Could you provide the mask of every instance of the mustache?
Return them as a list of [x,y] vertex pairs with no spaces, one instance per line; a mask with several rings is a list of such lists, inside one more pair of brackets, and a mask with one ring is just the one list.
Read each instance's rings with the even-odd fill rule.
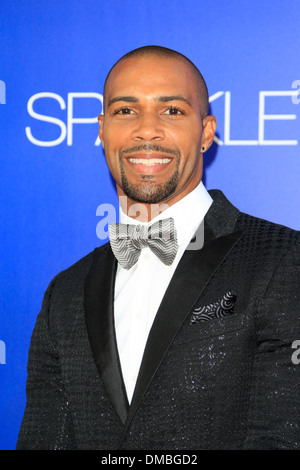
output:
[[169,147],[164,147],[160,145],[154,144],[141,144],[143,145],[136,146],[126,149],[122,150],[120,153],[121,155],[135,153],[141,151],[152,152],[150,151],[159,152],[172,155],[176,157],[180,156],[180,153],[173,149],[167,148]]

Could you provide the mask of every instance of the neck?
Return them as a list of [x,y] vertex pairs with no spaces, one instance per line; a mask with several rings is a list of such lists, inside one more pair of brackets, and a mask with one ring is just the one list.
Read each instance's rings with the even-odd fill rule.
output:
[[117,187],[119,202],[123,212],[128,215],[128,216],[141,222],[149,222],[157,216],[183,198],[191,192],[197,187],[201,180],[201,177],[191,182],[189,181],[185,188],[176,194],[175,192],[168,198],[158,203],[145,203],[136,201],[125,195],[122,188]]
[[128,216],[141,222],[148,222],[150,221],[160,214],[165,210],[169,208],[171,204],[165,202],[155,203],[143,203],[132,200],[125,195],[119,195],[119,202],[123,212],[128,215]]

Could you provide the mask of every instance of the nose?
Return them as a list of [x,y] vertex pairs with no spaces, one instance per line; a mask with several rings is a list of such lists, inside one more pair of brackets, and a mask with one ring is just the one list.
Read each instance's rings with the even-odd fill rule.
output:
[[159,116],[154,115],[151,113],[142,113],[135,121],[135,126],[132,132],[132,139],[138,141],[144,141],[142,140],[151,141],[158,141],[163,140],[165,135],[164,130],[162,124],[159,119]]

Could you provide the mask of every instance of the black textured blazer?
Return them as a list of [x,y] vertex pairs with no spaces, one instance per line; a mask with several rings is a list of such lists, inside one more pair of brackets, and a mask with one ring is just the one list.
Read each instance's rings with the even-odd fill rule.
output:
[[150,332],[131,405],[127,401],[116,344],[113,310],[114,284],[117,263],[107,243],[55,277],[47,289],[32,337],[28,363],[27,402],[16,449],[164,449],[300,449],[300,365],[293,358],[295,341],[300,339],[300,232],[240,213],[219,191],[210,191],[214,201],[205,218],[205,241],[202,249],[185,251],[161,304]]

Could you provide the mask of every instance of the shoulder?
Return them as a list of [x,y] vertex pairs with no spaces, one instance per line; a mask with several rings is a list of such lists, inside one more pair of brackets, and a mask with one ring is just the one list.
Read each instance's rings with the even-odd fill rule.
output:
[[242,230],[247,239],[252,239],[252,245],[260,244],[263,245],[267,244],[277,248],[281,247],[294,245],[299,246],[300,240],[300,232],[289,227],[272,222],[240,211],[232,204],[228,200],[222,192],[218,190],[210,190],[209,192],[212,197],[214,202],[210,211],[212,220],[211,225],[219,226],[214,228],[215,232],[224,232],[224,226],[227,233],[233,230]]
[[[38,322],[44,324],[51,332],[59,330],[58,326],[62,320],[71,325],[76,316],[81,317],[82,315],[85,282],[92,265],[95,255],[99,260],[107,250],[107,244],[92,251],[82,258],[66,269],[60,272],[52,279],[47,288],[43,298],[42,308],[38,316]],[[53,339],[56,336],[52,335]]]
[[223,236],[235,232],[240,232],[241,236],[231,253],[234,256],[230,258],[238,262],[241,272],[250,272],[257,276],[260,272],[260,278],[262,283],[272,276],[275,271],[280,267],[286,271],[290,271],[295,264],[299,265],[300,261],[300,232],[291,228],[260,218],[241,212],[227,200],[223,193],[217,190],[209,191],[214,201],[208,214],[209,218],[209,223],[217,237]]
[[58,294],[61,293],[65,296],[67,292],[71,293],[75,290],[77,290],[83,287],[86,277],[90,269],[95,256],[99,259],[103,255],[105,254],[109,243],[106,243],[105,245],[96,248],[91,252],[86,255],[82,258],[77,261],[66,269],[58,273],[51,281],[49,285],[48,290],[51,295],[54,290]]
[[246,238],[258,247],[271,249],[278,251],[293,249],[297,250],[300,246],[300,232],[289,227],[263,219],[244,213],[240,212],[239,216],[237,220],[236,228],[244,231]]
[[299,285],[300,275],[300,232],[291,228],[263,219],[249,215],[244,213],[240,213],[237,222],[236,227],[244,232],[237,249],[240,257],[243,261],[244,270],[247,270],[254,274],[260,279],[261,287],[265,285],[266,292],[282,291],[287,283],[293,290],[298,283]]

